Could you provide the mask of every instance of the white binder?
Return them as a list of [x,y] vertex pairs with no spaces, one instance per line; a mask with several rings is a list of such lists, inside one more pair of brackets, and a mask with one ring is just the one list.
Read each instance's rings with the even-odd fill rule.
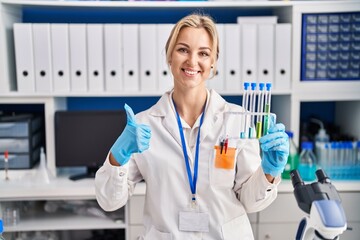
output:
[[257,82],[260,83],[273,83],[274,79],[274,47],[275,49],[274,40],[275,42],[274,36],[275,32],[274,31],[274,24],[258,24],[257,28],[258,30],[258,56],[257,60],[258,60]]
[[69,44],[69,35],[68,24],[51,24],[51,40],[52,58],[53,80],[53,91],[59,93],[68,93],[70,90],[70,81]]
[[291,24],[287,23],[283,23],[275,25],[275,74],[274,89],[279,90],[290,90],[291,84]]
[[237,23],[240,24],[246,24],[250,23],[257,24],[264,24],[262,23],[269,24],[276,24],[278,19],[278,16],[240,16],[238,17],[237,18]]
[[105,69],[105,92],[115,92],[119,93],[123,88],[123,84],[122,55],[122,24],[104,24],[104,47]]
[[51,47],[50,28],[50,24],[46,23],[38,23],[33,25],[34,54],[35,74],[35,88],[36,92],[43,92],[48,93],[52,91],[52,78]]
[[88,91],[87,74],[87,54],[86,31],[86,24],[69,24],[69,33],[70,57],[70,64],[71,90],[72,92],[81,93]]
[[137,92],[140,90],[139,87],[139,28],[138,24],[123,24],[123,54],[124,86],[124,90],[128,92]]
[[255,24],[241,24],[241,41],[242,45],[241,49],[242,55],[241,67],[242,77],[243,82],[256,82],[257,72],[257,67],[256,69],[257,61],[257,25]]
[[103,33],[103,24],[87,24],[87,53],[88,87],[88,91],[93,93],[94,92],[104,92],[104,66]]
[[241,42],[240,37],[240,28],[238,24],[225,24],[225,32],[224,30],[225,36],[225,49],[222,50],[225,58],[225,87],[226,91],[234,93],[235,92],[240,92],[242,88],[241,76],[240,69],[241,54],[240,47]]
[[158,65],[157,63],[158,79],[158,88],[159,92],[163,92],[171,90],[173,86],[173,78],[172,78],[170,69],[166,60],[166,55],[165,46],[173,26],[172,24],[157,24],[157,37],[158,35],[157,44],[157,57]]
[[139,24],[139,33],[140,55],[139,63],[140,65],[140,88],[141,92],[155,92],[158,88],[157,63],[157,45],[156,24]]
[[14,33],[15,57],[16,66],[17,84],[17,88],[19,93],[30,93],[35,92],[34,62],[33,41],[32,24],[28,23],[14,23],[13,27]]
[[[217,30],[218,30],[219,42],[219,47],[220,51],[216,66],[217,66],[216,72],[214,77],[212,78],[207,80],[208,84],[206,85],[211,89],[213,89],[220,93],[224,91],[225,79],[225,63],[224,65],[225,59],[224,53],[225,45],[225,40],[224,25],[226,24],[216,24]],[[216,52],[216,49],[212,50]],[[211,74],[210,77],[212,76]]]

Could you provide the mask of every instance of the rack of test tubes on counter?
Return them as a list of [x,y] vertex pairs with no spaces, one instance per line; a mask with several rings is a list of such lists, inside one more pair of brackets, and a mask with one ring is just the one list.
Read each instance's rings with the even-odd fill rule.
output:
[[[244,82],[244,89],[242,101],[242,111],[238,111],[234,112],[230,111],[224,113],[224,117],[225,125],[223,141],[227,141],[227,139],[257,139],[264,135],[266,135],[270,126],[271,122],[276,122],[276,115],[270,112],[271,100],[271,83],[252,83]],[[236,125],[239,126],[239,130],[237,131],[228,132],[225,126],[231,123],[233,123],[232,126]]]
[[338,141],[334,142],[316,142],[316,148],[315,152],[317,157],[319,167],[325,170],[329,177],[333,179],[344,180],[360,180],[360,141],[355,142],[351,141]]

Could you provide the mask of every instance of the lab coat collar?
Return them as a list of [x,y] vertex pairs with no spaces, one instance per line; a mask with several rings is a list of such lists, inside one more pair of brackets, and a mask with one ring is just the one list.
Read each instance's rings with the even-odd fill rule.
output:
[[[155,117],[162,117],[163,119],[162,123],[169,133],[172,135],[181,148],[181,141],[177,124],[176,115],[171,98],[170,99],[171,93],[170,91],[164,94],[159,100],[150,110],[149,114]],[[226,102],[218,93],[213,90],[209,90],[209,98],[205,113],[204,120],[203,124],[201,128],[200,143],[204,140],[214,127],[214,126],[218,121],[223,119],[223,113],[226,109]],[[194,156],[188,156],[192,159]]]
[[164,94],[154,106],[150,109],[149,114],[154,117],[158,117],[162,118],[162,123],[164,127],[176,141],[179,145],[181,148],[181,141],[178,128],[177,126],[177,122],[175,112],[173,108],[173,104],[170,97],[171,95],[171,91],[169,91]]

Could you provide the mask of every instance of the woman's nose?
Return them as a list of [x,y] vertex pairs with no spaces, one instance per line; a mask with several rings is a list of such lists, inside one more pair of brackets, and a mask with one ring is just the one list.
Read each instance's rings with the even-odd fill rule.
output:
[[195,66],[197,64],[198,60],[197,55],[195,54],[189,54],[187,61],[187,64],[190,66]]

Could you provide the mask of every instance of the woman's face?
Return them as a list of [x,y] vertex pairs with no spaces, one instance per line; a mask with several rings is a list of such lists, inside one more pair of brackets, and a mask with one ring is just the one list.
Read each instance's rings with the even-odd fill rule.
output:
[[211,65],[213,64],[212,55],[213,48],[211,50],[212,42],[210,36],[204,28],[200,28],[184,27],[179,33],[173,52],[172,52],[170,61],[171,69],[174,79],[174,85],[183,88],[192,88],[201,85],[205,86],[205,80],[209,77],[211,70]]

